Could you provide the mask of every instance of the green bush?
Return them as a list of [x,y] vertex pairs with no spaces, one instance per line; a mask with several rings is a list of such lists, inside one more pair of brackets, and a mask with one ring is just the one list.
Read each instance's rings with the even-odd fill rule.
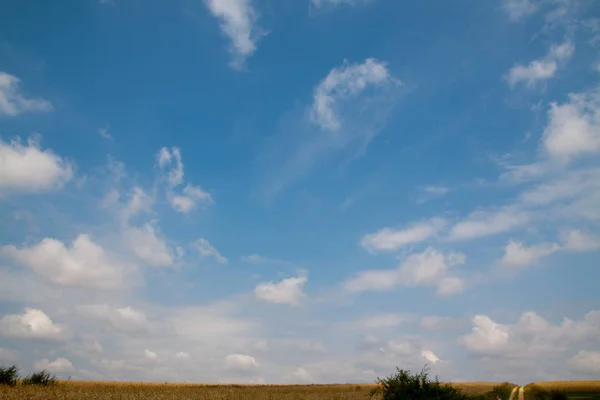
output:
[[29,375],[21,381],[25,385],[54,386],[57,382],[57,378],[52,374],[45,370],[35,372]]
[[458,389],[448,384],[443,384],[439,382],[437,376],[435,381],[431,381],[428,377],[427,369],[425,368],[418,374],[411,375],[410,371],[397,368],[397,373],[384,379],[378,378],[376,388],[371,391],[370,395],[372,398],[376,396],[382,400],[426,400],[430,399],[443,400],[470,400],[471,398]]
[[530,384],[525,387],[525,396],[526,400],[567,400],[568,398],[567,393],[564,391],[555,389],[547,390],[535,384]]
[[0,369],[0,385],[4,385],[15,386],[19,378],[18,374],[19,368],[14,365],[9,367],[5,367],[1,366]]
[[[496,400],[498,397],[502,400],[509,400],[512,391],[515,385],[507,382],[494,386],[492,390],[485,395],[492,400]],[[560,400],[559,398],[555,400]]]

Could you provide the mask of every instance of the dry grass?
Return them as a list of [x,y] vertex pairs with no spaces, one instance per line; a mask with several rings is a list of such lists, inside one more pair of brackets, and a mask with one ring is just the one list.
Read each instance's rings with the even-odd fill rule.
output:
[[548,382],[535,382],[534,384],[546,390],[563,390],[567,392],[600,392],[600,381],[552,381]]
[[[116,399],[131,400],[174,400],[178,399],[201,400],[240,400],[244,399],[267,400],[273,399],[292,400],[343,400],[368,399],[368,395],[374,384],[304,385],[221,385],[170,383],[99,382],[74,381],[70,382],[63,382],[54,387],[29,387],[20,385],[14,388],[0,386],[0,400],[43,400],[50,399],[73,400],[77,399],[102,400]],[[454,385],[469,393],[482,393],[489,390],[498,383],[486,382],[455,383]]]
[[501,384],[501,382],[462,382],[460,383],[452,383],[452,387],[453,386],[457,388],[470,395],[475,394],[480,394],[485,393],[492,390],[496,386]]

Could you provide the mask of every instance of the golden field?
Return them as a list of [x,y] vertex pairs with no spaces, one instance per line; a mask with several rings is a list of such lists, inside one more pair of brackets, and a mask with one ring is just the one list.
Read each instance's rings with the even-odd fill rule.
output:
[[[74,381],[70,382],[60,382],[56,387],[44,387],[18,386],[13,388],[0,386],[0,400],[43,400],[50,399],[73,400],[78,399],[101,400],[117,399],[130,400],[174,400],[178,399],[217,400],[240,400],[245,399],[268,400],[272,399],[293,400],[344,400],[367,399],[370,391],[374,388],[374,384],[304,385],[218,385],[196,384],[112,382],[93,382]],[[469,393],[482,393],[489,390],[498,383],[488,382],[455,383],[454,385]]]
[[563,390],[567,392],[600,392],[600,381],[551,381],[549,382],[534,382],[534,384],[544,389],[549,390]]

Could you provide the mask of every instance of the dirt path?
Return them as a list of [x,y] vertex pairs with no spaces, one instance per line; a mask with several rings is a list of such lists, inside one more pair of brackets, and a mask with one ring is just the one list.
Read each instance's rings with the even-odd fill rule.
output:
[[520,388],[517,386],[515,386],[512,390],[509,397],[509,400],[516,400],[514,399],[518,389]]
[[519,391],[518,400],[522,400],[526,399],[524,397],[524,388],[522,385],[520,388],[519,386]]

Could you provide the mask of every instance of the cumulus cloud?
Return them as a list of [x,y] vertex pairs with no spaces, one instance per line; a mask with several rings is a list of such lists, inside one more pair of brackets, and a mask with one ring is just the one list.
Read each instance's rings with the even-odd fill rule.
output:
[[244,61],[256,51],[258,39],[262,36],[263,32],[256,24],[258,18],[258,14],[253,7],[250,0],[204,0],[205,4],[213,16],[220,20],[222,33],[227,36],[231,42],[231,46],[230,50],[233,55],[233,59],[230,65],[234,68],[239,68],[243,65]]
[[592,251],[600,249],[600,237],[590,234],[581,230],[571,230],[563,233],[563,248],[568,251],[581,252]]
[[368,250],[372,252],[383,251],[395,251],[402,247],[407,245],[421,242],[431,238],[438,234],[446,225],[445,221],[439,218],[435,218],[430,220],[416,223],[408,226],[403,229],[384,228],[377,232],[366,235],[361,239],[361,245]]
[[580,352],[569,360],[569,365],[574,369],[579,372],[591,374],[600,374],[600,351],[591,351],[581,350]]
[[228,261],[228,259],[221,255],[218,250],[213,247],[206,239],[200,238],[195,242],[194,247],[196,251],[200,254],[205,257],[213,257],[221,264],[226,264]]
[[134,283],[129,278],[136,277],[137,267],[133,264],[118,260],[93,241],[88,235],[82,234],[75,239],[70,247],[65,246],[60,240],[46,238],[36,245],[19,249],[12,245],[0,248],[0,254],[11,258],[52,282],[59,285],[111,290],[119,289]]
[[49,101],[39,98],[28,98],[20,91],[20,79],[5,72],[0,72],[0,116],[16,116],[28,112],[44,112],[51,111],[53,108]]
[[446,254],[439,252],[429,246],[424,252],[412,254],[402,261],[397,269],[385,270],[368,270],[359,273],[344,284],[345,289],[351,292],[378,291],[390,290],[400,285],[411,286],[425,285],[436,286],[438,295],[450,295],[458,293],[463,290],[464,284],[463,279],[448,275],[449,268],[458,265],[464,264],[466,257],[461,253],[450,253]]
[[14,140],[9,143],[0,140],[0,194],[5,193],[34,193],[47,192],[59,188],[72,179],[74,173],[72,164],[68,161],[49,150],[42,150],[36,141],[30,139],[25,145],[18,140]]
[[533,264],[543,257],[553,254],[561,248],[557,243],[551,244],[545,243],[529,247],[524,246],[522,242],[517,242],[510,239],[505,248],[505,253],[501,260],[502,264],[509,267],[518,267],[527,266]]
[[583,346],[587,343],[596,343],[599,339],[597,333],[600,328],[600,311],[592,311],[585,315],[582,320],[576,321],[565,319],[558,325],[553,325],[534,312],[530,311],[522,314],[516,324],[512,325],[497,323],[486,315],[476,315],[472,321],[473,325],[472,332],[462,336],[458,339],[458,343],[473,353],[485,356],[492,355],[510,357],[525,357],[538,356],[559,351],[563,351],[573,345]]
[[225,368],[240,371],[251,371],[261,367],[254,357],[244,354],[234,353],[229,355],[225,357]]
[[551,157],[567,162],[578,156],[594,154],[600,152],[600,88],[596,88],[586,92],[569,94],[567,101],[561,104],[554,102],[550,103],[550,109],[548,113],[548,123],[543,133],[542,143],[547,154]]
[[432,352],[434,351],[428,350],[422,350],[421,352],[421,356],[427,360],[427,361],[433,363],[431,364],[435,364],[440,361],[439,357]]
[[71,362],[67,359],[60,357],[51,362],[47,359],[43,359],[38,361],[34,364],[34,369],[39,370],[46,370],[52,373],[60,373],[73,372],[74,368]]
[[336,106],[339,101],[349,97],[355,96],[364,91],[370,86],[400,84],[390,74],[385,64],[373,58],[368,58],[361,64],[352,64],[345,62],[341,67],[332,69],[324,80],[315,88],[313,102],[310,113],[310,119],[324,130],[328,130],[334,132],[339,130],[342,125],[342,123],[336,111]]
[[82,316],[98,321],[104,324],[108,324],[115,330],[123,332],[137,332],[149,330],[149,323],[145,314],[141,311],[129,307],[118,308],[110,306],[106,304],[97,304],[93,305],[84,305],[76,307]]
[[554,77],[559,67],[567,63],[572,56],[575,50],[575,46],[571,41],[566,41],[558,45],[552,45],[547,55],[541,59],[532,61],[527,65],[518,64],[511,68],[506,77],[506,79],[511,87],[519,83],[525,83],[529,88],[537,83],[548,79]]
[[298,277],[284,279],[279,282],[269,282],[261,283],[255,287],[254,292],[257,299],[278,304],[297,305],[304,296],[303,287],[307,281],[307,277],[304,276]]
[[24,314],[14,315],[5,315],[0,321],[0,335],[11,338],[25,339],[30,340],[48,340],[52,341],[63,340],[69,337],[69,332],[66,326],[53,322],[42,310],[30,308],[25,308]]
[[123,233],[123,237],[126,245],[135,255],[138,259],[151,266],[162,267],[173,265],[173,260],[171,252],[163,239],[159,238],[155,229],[151,224],[147,224],[139,228],[132,227],[126,228]]

